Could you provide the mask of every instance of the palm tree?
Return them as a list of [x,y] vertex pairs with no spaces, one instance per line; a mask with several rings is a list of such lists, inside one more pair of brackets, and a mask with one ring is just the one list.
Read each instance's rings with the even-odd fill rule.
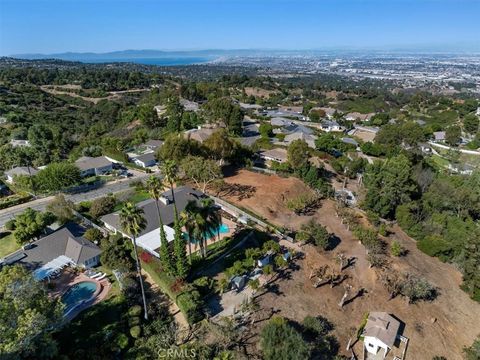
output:
[[[217,240],[221,239],[220,238],[220,229],[222,224],[222,220],[221,215],[218,209],[215,205],[215,203],[212,198],[208,198],[201,201],[202,209],[206,220],[209,225],[209,229],[208,233],[213,237],[217,236]],[[211,232],[215,231],[216,234]],[[205,239],[206,242],[209,239]]]
[[164,187],[163,183],[161,179],[152,175],[146,182],[146,187],[152,199],[154,198],[159,221],[160,243],[160,256],[162,264],[167,273],[172,273],[174,267],[172,263],[172,259],[170,255],[168,241],[165,232],[158,202],[163,192]]
[[[176,182],[177,178],[178,168],[177,163],[173,160],[166,160],[162,163],[161,167],[161,171],[164,177],[165,181],[169,184],[171,192],[172,200],[174,204],[175,210],[176,211],[175,197],[174,195],[173,184]],[[178,215],[177,213],[176,216]]]
[[183,213],[184,224],[188,234],[190,240],[195,239],[196,243],[194,244],[200,246],[200,252],[203,258],[205,255],[204,247],[206,240],[206,234],[208,234],[210,228],[206,218],[204,208],[198,205],[196,201],[192,200],[187,203],[187,205]]
[[148,320],[147,306],[142,276],[141,271],[141,265],[138,256],[136,238],[146,226],[146,221],[143,215],[143,210],[136,207],[133,203],[127,202],[120,211],[120,221],[121,227],[124,232],[131,237],[133,245],[138,277],[139,277],[141,289],[144,308],[144,314],[145,320]]
[[191,263],[191,256],[192,252],[191,245],[192,240],[195,239],[195,231],[194,220],[197,209],[197,205],[194,200],[190,200],[187,204],[184,210],[180,215],[181,217],[181,222],[185,229],[188,235],[189,262]]

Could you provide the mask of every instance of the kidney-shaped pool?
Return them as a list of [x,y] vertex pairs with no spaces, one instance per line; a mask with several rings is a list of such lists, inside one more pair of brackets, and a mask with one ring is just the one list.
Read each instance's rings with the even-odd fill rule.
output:
[[94,282],[88,281],[84,281],[76,284],[66,291],[66,293],[62,296],[61,301],[65,304],[65,308],[64,313],[67,313],[73,308],[80,303],[84,301],[89,300],[93,297],[97,289],[97,284]]

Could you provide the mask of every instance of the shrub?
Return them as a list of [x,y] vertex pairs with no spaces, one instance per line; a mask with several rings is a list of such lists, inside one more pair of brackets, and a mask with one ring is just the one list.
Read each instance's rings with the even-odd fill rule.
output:
[[192,290],[190,291],[181,293],[177,296],[176,301],[178,306],[185,315],[186,319],[189,324],[193,324],[203,319],[204,318],[204,314],[202,310],[202,302],[200,293],[196,290]]
[[130,327],[133,327],[137,325],[140,325],[141,321],[140,317],[136,316],[137,317],[133,317],[129,318],[128,323]]
[[397,241],[393,241],[391,245],[390,251],[393,256],[401,256],[405,254],[405,248]]
[[90,215],[94,218],[98,218],[111,212],[112,212],[116,204],[116,200],[114,197],[110,196],[106,196],[95,200],[91,203],[90,210],[89,209]]
[[306,359],[310,358],[310,349],[307,343],[303,339],[300,333],[287,323],[287,322],[283,317],[274,316],[263,328],[260,335],[260,344],[262,351],[264,360],[293,359]]
[[5,226],[4,224],[6,230],[10,231],[14,231],[15,229],[15,219],[10,219],[12,220],[8,220],[5,224]]
[[129,343],[129,339],[127,335],[123,333],[121,333],[117,335],[115,342],[118,347],[123,350],[127,348]]
[[138,339],[141,335],[141,327],[137,325],[138,326],[132,326],[134,327],[130,328],[130,334],[134,339]]
[[325,335],[333,329],[333,325],[325,318],[321,317],[306,316],[304,319],[302,324],[305,331],[311,336],[316,337],[320,336]]
[[142,307],[139,305],[135,305],[131,307],[130,307],[128,311],[128,315],[131,317],[137,317],[141,315],[142,313]]
[[101,241],[104,237],[102,232],[99,229],[95,228],[88,228],[84,234],[84,237],[88,240],[92,241],[93,242],[101,242]]
[[143,262],[148,263],[152,262],[152,258],[153,258],[151,254],[145,251],[141,253],[139,257],[140,257],[140,258]]

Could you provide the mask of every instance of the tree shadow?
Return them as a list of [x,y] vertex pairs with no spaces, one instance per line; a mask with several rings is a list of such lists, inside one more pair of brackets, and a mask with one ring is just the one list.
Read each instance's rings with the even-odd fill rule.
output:
[[330,234],[329,241],[328,239],[328,244],[326,248],[327,251],[331,251],[333,250],[340,244],[341,240],[338,236],[334,234]]
[[358,298],[360,298],[364,296],[364,295],[368,293],[367,289],[361,288],[356,294],[355,296],[349,299],[344,302],[343,306],[345,306],[351,303]]

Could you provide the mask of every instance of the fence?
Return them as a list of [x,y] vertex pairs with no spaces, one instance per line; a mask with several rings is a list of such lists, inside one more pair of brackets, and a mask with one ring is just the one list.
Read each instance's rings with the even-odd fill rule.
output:
[[[273,226],[259,219],[255,216],[223,200],[212,195],[208,195],[215,201],[215,203],[221,207],[221,209],[225,211],[233,216],[237,218],[242,217],[255,223],[264,228],[269,228],[273,227]],[[278,230],[274,228],[274,232],[279,236],[287,240],[287,241],[294,242],[293,238],[289,237]]]

